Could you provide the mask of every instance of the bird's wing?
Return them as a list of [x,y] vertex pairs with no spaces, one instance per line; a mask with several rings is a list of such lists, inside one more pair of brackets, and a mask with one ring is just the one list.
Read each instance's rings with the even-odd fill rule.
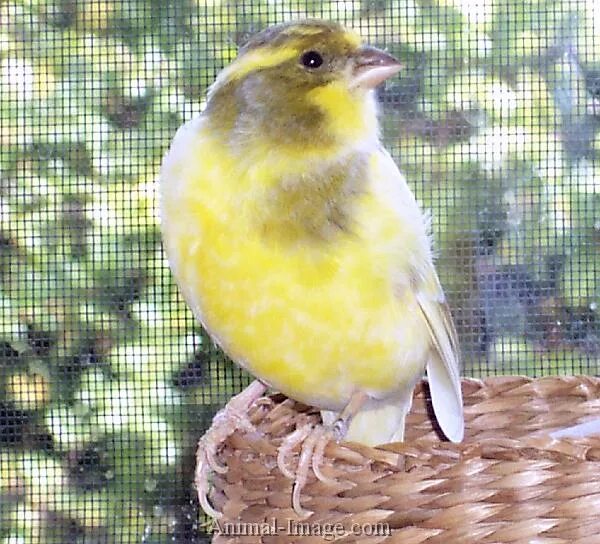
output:
[[410,217],[413,222],[419,224],[423,229],[415,229],[415,235],[419,241],[415,247],[428,250],[414,255],[413,268],[409,273],[411,286],[431,339],[431,352],[426,366],[434,410],[439,424],[446,437],[455,442],[461,441],[464,433],[464,421],[460,375],[459,349],[456,331],[438,278],[429,251],[430,242],[428,238],[428,218],[422,214],[405,180],[391,157],[386,151],[382,150],[382,156],[384,164],[384,174],[394,181],[391,185],[395,188],[395,194],[390,193],[390,199],[396,203],[401,217],[405,218]]
[[[427,367],[427,371],[433,406],[438,423],[447,438],[453,442],[459,442],[463,439],[464,429],[464,421],[461,386],[459,371],[459,352],[457,336],[450,312],[433,266],[430,264],[420,286],[415,284],[415,297],[431,340],[431,348]],[[370,399],[352,419],[345,440],[371,445],[404,440],[405,417],[411,409],[413,385],[421,377],[417,375],[394,395],[381,399]],[[335,419],[335,413],[322,413],[326,422]]]
[[459,442],[463,439],[464,431],[464,419],[460,375],[459,349],[456,330],[435,271],[432,266],[424,283],[418,287],[416,293],[417,301],[431,338],[431,351],[430,358],[427,364],[427,371],[433,406],[437,420],[446,437],[453,442]]
[[[382,148],[379,156],[381,169],[377,183],[381,198],[397,209],[398,215],[414,228],[413,235],[415,239],[412,248],[417,250],[413,262],[413,270],[401,272],[402,283],[409,283],[425,325],[423,334],[429,334],[431,347],[427,367],[433,404],[438,422],[445,435],[455,443],[463,439],[464,421],[459,370],[459,351],[456,331],[429,253],[429,241],[427,231],[427,219],[422,214],[405,180],[390,155]],[[411,407],[413,389],[416,382],[422,377],[416,373],[394,395],[381,399],[370,399],[354,417],[345,439],[371,445],[394,441],[402,441],[404,437],[405,418]],[[326,419],[332,419],[333,414],[325,414]],[[404,237],[402,243],[405,248],[408,241]]]
[[459,351],[456,331],[438,278],[429,252],[430,242],[428,238],[428,218],[422,214],[406,182],[389,153],[381,149],[382,175],[392,182],[387,185],[389,201],[398,209],[399,216],[404,220],[410,219],[414,226],[414,235],[419,242],[411,248],[415,251],[412,261],[412,270],[408,271],[411,286],[428,331],[431,342],[430,356],[427,365],[427,371],[434,410],[439,424],[447,438],[456,442],[462,440],[464,432],[464,422],[461,387],[459,371]]

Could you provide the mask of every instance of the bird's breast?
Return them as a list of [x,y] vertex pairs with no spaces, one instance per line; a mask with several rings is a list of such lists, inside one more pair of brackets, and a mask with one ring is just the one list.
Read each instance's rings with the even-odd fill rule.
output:
[[[407,202],[399,202],[407,189],[399,173],[380,152],[373,150],[340,170],[331,169],[321,187],[313,185],[318,174],[291,174],[282,187],[272,180],[268,162],[242,171],[228,152],[189,135],[178,139],[166,160],[161,175],[161,210],[164,240],[172,270],[187,301],[199,319],[230,356],[250,372],[293,398],[324,408],[337,409],[344,405],[353,391],[359,388],[381,397],[422,371],[429,346],[414,296],[410,290],[409,274],[415,259],[428,249],[421,215],[411,195]],[[186,146],[186,161],[177,160],[180,145]]]

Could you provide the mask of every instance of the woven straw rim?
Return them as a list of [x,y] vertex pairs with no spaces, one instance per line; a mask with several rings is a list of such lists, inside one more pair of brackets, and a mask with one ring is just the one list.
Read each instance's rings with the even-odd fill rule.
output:
[[[600,543],[600,436],[577,439],[555,439],[549,433],[600,417],[600,379],[588,376],[532,378],[521,377],[494,377],[483,380],[463,379],[467,436],[460,445],[442,441],[432,418],[428,386],[423,382],[416,388],[413,407],[407,421],[406,441],[375,448],[353,444],[329,442],[322,472],[336,480],[335,486],[311,478],[302,493],[302,506],[315,512],[306,521],[318,527],[327,524],[340,524],[343,529],[334,542],[427,544],[456,543]],[[279,444],[298,424],[321,421],[316,411],[278,395],[252,409],[250,416],[258,431],[251,433],[236,432],[225,442],[218,459],[229,468],[227,474],[214,477],[211,501],[225,514],[221,524],[276,522],[281,529],[292,520],[301,521],[290,507],[292,482],[278,471],[275,460]],[[292,535],[282,533],[253,536],[230,534],[214,536],[214,543],[301,543],[325,542],[322,536]],[[353,534],[350,525],[385,523],[389,530],[384,534]]]

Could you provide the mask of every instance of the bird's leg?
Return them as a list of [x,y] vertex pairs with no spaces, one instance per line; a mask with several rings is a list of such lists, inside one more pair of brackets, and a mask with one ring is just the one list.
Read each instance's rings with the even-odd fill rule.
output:
[[211,426],[198,443],[196,458],[195,483],[200,503],[206,514],[214,518],[221,518],[221,513],[215,510],[208,500],[209,485],[209,475],[211,470],[218,473],[223,474],[227,472],[227,467],[220,464],[216,457],[218,449],[226,439],[238,429],[243,429],[247,431],[254,431],[254,427],[248,418],[248,410],[265,392],[268,387],[256,379],[239,394],[235,396],[214,416]]
[[339,416],[333,422],[330,427],[326,426],[321,428],[321,434],[318,441],[316,442],[312,457],[312,463],[313,471],[318,479],[325,483],[330,483],[334,480],[323,475],[320,469],[323,461],[325,447],[330,439],[339,441],[346,435],[350,421],[354,416],[362,407],[368,398],[367,394],[363,392],[355,392],[352,396],[349,402]]
[[[311,467],[316,478],[325,483],[333,483],[335,480],[325,476],[321,470],[326,446],[329,441],[333,440],[337,442],[345,436],[350,421],[355,414],[361,409],[368,397],[365,392],[356,392],[339,416],[329,425],[319,425],[315,426],[308,424],[297,429],[286,438],[280,447],[277,459],[278,466],[282,473],[288,477],[294,479],[292,498],[292,504],[295,512],[302,517],[308,517],[312,512],[302,508],[300,500],[301,492],[308,479],[309,471]],[[295,473],[286,466],[286,459],[297,444],[301,444],[301,450]]]

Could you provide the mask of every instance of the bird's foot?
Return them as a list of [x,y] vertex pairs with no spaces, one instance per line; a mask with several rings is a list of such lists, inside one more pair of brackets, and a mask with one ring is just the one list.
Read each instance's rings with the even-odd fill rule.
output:
[[195,484],[200,504],[206,514],[214,518],[219,518],[223,515],[212,507],[207,496],[210,489],[209,477],[211,471],[223,474],[227,472],[227,467],[218,462],[217,453],[220,447],[227,438],[237,430],[241,429],[250,432],[256,430],[248,417],[248,410],[265,392],[267,387],[256,379],[245,389],[229,401],[224,408],[217,413],[213,419],[211,426],[198,443],[196,458]]
[[[292,495],[292,505],[295,512],[304,519],[313,513],[303,508],[301,504],[301,493],[307,481],[311,469],[317,479],[327,484],[335,484],[336,480],[325,475],[322,470],[325,448],[330,441],[340,442],[347,430],[347,422],[339,418],[331,425],[316,425],[309,423],[299,427],[285,438],[278,451],[277,464],[281,472],[287,477],[294,480]],[[294,449],[299,446],[300,448],[299,460],[295,469],[290,469],[288,460],[293,454]]]
[[[361,409],[368,397],[366,393],[357,390],[352,396],[349,402],[344,409],[332,423],[325,425],[316,425],[309,423],[299,427],[285,438],[278,451],[277,464],[283,474],[294,481],[292,496],[292,505],[295,512],[302,517],[308,517],[312,512],[302,508],[300,499],[302,490],[306,483],[311,469],[317,479],[326,484],[333,484],[337,481],[323,474],[322,470],[325,448],[330,441],[338,442],[346,435],[351,418]],[[294,449],[300,445],[300,455],[295,471],[288,468],[288,458],[292,456]]]

